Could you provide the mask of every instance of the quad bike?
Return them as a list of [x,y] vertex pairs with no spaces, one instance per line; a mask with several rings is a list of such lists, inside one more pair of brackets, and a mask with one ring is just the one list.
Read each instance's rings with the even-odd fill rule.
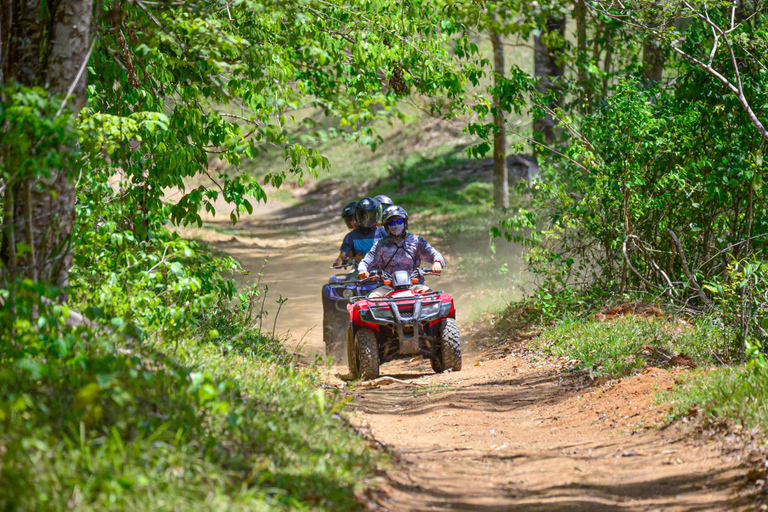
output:
[[345,274],[333,275],[329,278],[329,283],[324,285],[322,291],[323,317],[323,338],[327,356],[333,356],[340,361],[347,356],[345,348],[346,334],[349,324],[349,319],[347,308],[350,298],[368,293],[377,287],[374,281],[361,285],[357,275],[355,260],[345,260],[341,265],[331,267],[331,269],[345,269],[352,267],[352,272]]
[[347,331],[347,352],[350,374],[353,379],[371,380],[378,377],[380,366],[391,360],[419,355],[429,359],[433,370],[438,373],[448,370],[459,371],[462,365],[460,332],[456,321],[453,298],[450,294],[440,291],[421,291],[411,286],[423,282],[424,275],[439,275],[427,269],[418,269],[410,273],[401,270],[392,275],[382,272],[374,272],[372,276],[362,281],[361,286],[373,281],[393,288],[381,297],[353,297],[347,307],[349,314],[350,327]]

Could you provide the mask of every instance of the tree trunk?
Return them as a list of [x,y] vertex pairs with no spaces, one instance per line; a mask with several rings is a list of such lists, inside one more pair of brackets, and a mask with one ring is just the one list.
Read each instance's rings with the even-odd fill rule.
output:
[[[497,209],[509,208],[508,169],[506,155],[506,132],[504,112],[501,107],[501,100],[498,93],[494,93],[494,108],[495,106],[494,122],[496,129],[494,137],[493,162],[494,204]],[[494,54],[494,86],[498,87],[505,76],[505,65],[503,39],[503,35],[492,31],[491,38]]]
[[[4,85],[15,79],[21,86],[44,86],[62,107],[58,115],[75,116],[85,106],[86,74],[85,68],[89,54],[89,35],[92,19],[92,0],[10,0],[0,11],[0,28],[3,32],[0,36],[0,74]],[[32,169],[33,175],[15,176],[6,185],[2,231],[0,238],[0,263],[9,281],[28,278],[54,286],[66,287],[72,262],[71,239],[74,225],[75,207],[75,159],[70,159],[68,168],[52,169]],[[77,144],[73,142],[70,147],[60,147],[60,153],[74,153]],[[9,148],[0,148],[0,158],[5,158]]]
[[[564,72],[564,64],[560,56],[561,48],[551,44],[545,45],[544,39],[556,34],[562,39],[565,34],[566,21],[564,17],[557,19],[549,17],[546,22],[544,31],[539,35],[534,37],[534,75],[538,79],[537,88],[538,92],[545,94],[551,92],[555,86],[554,80],[563,76]],[[542,117],[535,119],[533,125],[535,134],[541,134],[545,143],[550,146],[554,143],[556,136],[555,128],[556,122],[551,114],[547,113]],[[546,105],[551,109],[557,107],[562,101],[562,93],[557,92],[555,100]]]
[[652,81],[657,83],[661,82],[663,69],[665,62],[665,58],[659,46],[658,41],[647,35],[643,45],[643,59],[642,63],[643,79],[647,81]]
[[583,106],[589,106],[592,101],[592,93],[587,74],[588,61],[587,46],[587,26],[586,17],[587,9],[585,0],[577,0],[574,9],[574,16],[576,24],[577,52],[577,59],[576,63],[578,76],[578,84],[583,96],[580,102]]

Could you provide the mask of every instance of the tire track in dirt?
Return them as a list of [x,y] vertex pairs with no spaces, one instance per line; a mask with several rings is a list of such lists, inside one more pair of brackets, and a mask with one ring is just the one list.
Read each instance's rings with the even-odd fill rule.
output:
[[[755,508],[753,487],[745,488],[747,469],[741,465],[738,452],[726,457],[720,444],[691,434],[686,425],[665,429],[655,428],[666,409],[655,404],[653,395],[674,385],[675,373],[655,369],[610,385],[583,387],[574,374],[564,374],[557,363],[518,351],[499,358],[488,352],[465,355],[463,371],[435,376],[426,361],[398,361],[382,366],[382,373],[412,383],[373,387],[353,386],[352,424],[387,447],[394,459],[378,499],[369,505],[378,510],[556,511],[631,510],[751,510]],[[265,258],[270,257],[261,281],[270,287],[265,326],[271,328],[278,305],[272,302],[280,295],[288,298],[276,322],[276,333],[290,332],[285,341],[292,348],[301,340],[305,361],[323,353],[320,291],[344,231],[336,215],[337,205],[323,206],[309,202],[292,208],[273,202],[257,206],[254,215],[241,219],[234,232],[226,214],[206,219],[210,228],[185,230],[186,235],[201,238],[238,259],[251,274],[241,279],[248,284],[255,282]],[[440,288],[450,292],[463,291],[456,299],[460,313],[473,294],[456,275],[440,281]],[[336,366],[328,383],[347,389],[349,385],[340,379],[347,369]]]
[[532,355],[512,354],[499,359],[471,358],[463,371],[435,376],[423,362],[401,362],[385,366],[383,374],[420,384],[419,388],[397,384],[382,388],[355,388],[353,424],[385,445],[394,455],[396,469],[391,472],[378,507],[389,510],[521,510],[525,511],[562,510],[753,510],[755,503],[745,488],[747,470],[740,465],[739,457],[725,458],[720,445],[691,435],[690,429],[677,427],[663,430],[654,428],[666,409],[655,404],[654,394],[674,385],[675,374],[655,368],[607,387],[587,387],[549,361],[536,362]]

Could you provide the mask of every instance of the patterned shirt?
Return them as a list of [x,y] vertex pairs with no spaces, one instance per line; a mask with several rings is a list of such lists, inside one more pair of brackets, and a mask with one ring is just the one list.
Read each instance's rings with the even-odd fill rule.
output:
[[404,270],[410,272],[420,267],[422,260],[431,263],[438,261],[445,267],[444,257],[437,251],[421,236],[407,233],[405,237],[395,239],[388,237],[381,240],[375,244],[358,266],[358,272],[367,271],[372,268],[378,268],[390,274]]

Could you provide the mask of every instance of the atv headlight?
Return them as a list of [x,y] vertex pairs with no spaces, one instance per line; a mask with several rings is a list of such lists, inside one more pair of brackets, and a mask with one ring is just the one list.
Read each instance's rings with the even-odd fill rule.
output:
[[347,288],[342,292],[343,297],[348,299],[352,297],[354,295],[354,291],[351,289]]
[[439,313],[440,305],[439,303],[436,303],[423,307],[421,311],[421,318],[427,318],[435,316]]
[[375,308],[375,313],[376,317],[385,319],[389,319],[393,318],[393,314],[391,309],[387,308],[377,308],[376,310]]

